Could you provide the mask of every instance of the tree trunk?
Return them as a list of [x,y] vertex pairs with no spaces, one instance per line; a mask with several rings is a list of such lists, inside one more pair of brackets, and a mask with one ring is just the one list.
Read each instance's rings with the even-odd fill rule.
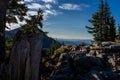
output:
[[5,53],[5,24],[6,20],[5,22],[6,15],[6,11],[8,2],[8,0],[1,0],[0,3],[0,63],[4,61]]

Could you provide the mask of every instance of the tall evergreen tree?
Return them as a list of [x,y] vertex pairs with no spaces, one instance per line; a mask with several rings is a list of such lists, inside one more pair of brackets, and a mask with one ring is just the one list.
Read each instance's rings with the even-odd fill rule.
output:
[[[40,32],[44,33],[41,29],[43,26],[42,22],[43,18],[43,12],[40,8],[37,12],[37,15],[32,15],[28,16],[31,18],[29,19],[25,19],[27,23],[28,24],[23,25],[22,28],[23,29],[25,34],[27,35],[28,34],[29,36],[29,33],[33,33]],[[47,34],[47,33],[46,32],[46,34]]]
[[111,14],[109,6],[107,2],[105,2],[105,8],[104,12],[105,16],[104,14],[105,18],[105,24],[103,24],[107,27],[104,29],[104,31],[106,35],[105,37],[107,41],[114,41],[116,36],[116,32],[115,21],[113,16],[111,16]]
[[116,33],[115,26],[115,21],[113,17],[112,15],[111,17],[111,14],[109,6],[107,2],[108,1],[104,2],[105,1],[101,0],[101,2],[99,6],[99,10],[95,13],[93,14],[92,19],[89,20],[90,23],[92,23],[93,27],[90,27],[86,26],[86,28],[87,28],[89,33],[90,33],[94,36],[94,40],[97,41],[114,41],[114,40],[116,36],[115,37]]
[[[42,26],[43,14],[43,12],[40,8],[37,13],[39,14],[35,15],[27,15],[26,13],[28,10],[27,6],[24,4],[19,2],[21,1],[18,0],[10,0],[9,3],[7,11],[7,18],[6,22],[10,24],[11,23],[16,23],[19,21],[15,18],[17,17],[20,21],[24,21],[27,23],[23,25],[20,25],[21,27],[20,31],[22,28],[22,33],[26,33],[24,34],[27,35],[31,33],[31,32],[35,32],[39,31],[44,32],[41,30]],[[29,19],[24,17],[27,16],[29,17]]]
[[110,37],[109,41],[115,41],[116,36],[116,32],[115,21],[112,15],[110,22]]
[[118,38],[120,41],[120,23],[118,26],[117,36],[117,40]]
[[11,23],[17,23],[17,21],[15,17],[16,15],[20,20],[21,22],[24,18],[25,15],[26,17],[26,13],[28,10],[27,6],[24,4],[19,3],[17,0],[9,0],[7,12],[6,18],[6,22],[10,24]]

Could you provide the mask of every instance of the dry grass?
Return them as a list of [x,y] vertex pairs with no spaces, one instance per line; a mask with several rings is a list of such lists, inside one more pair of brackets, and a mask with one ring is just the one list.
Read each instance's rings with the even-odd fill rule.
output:
[[120,39],[116,39],[115,41],[116,43],[120,43]]

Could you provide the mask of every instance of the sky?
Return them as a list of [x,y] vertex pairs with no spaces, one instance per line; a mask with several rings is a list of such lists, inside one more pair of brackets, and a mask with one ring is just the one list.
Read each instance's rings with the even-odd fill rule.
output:
[[[92,26],[91,23],[88,22],[89,19],[91,19],[93,13],[94,14],[98,9],[98,5],[99,7],[100,0],[24,0],[26,5],[28,6],[29,10],[27,13],[27,14],[34,15],[36,14],[36,9],[37,11],[40,7],[44,12],[43,29],[43,31],[45,31],[49,32],[48,35],[49,36],[53,38],[68,39],[91,39],[93,38],[87,31],[85,27],[86,26]],[[119,6],[120,0],[108,0],[108,3],[111,10],[111,13],[114,17],[116,21],[116,24],[119,24],[120,22],[120,4]]]

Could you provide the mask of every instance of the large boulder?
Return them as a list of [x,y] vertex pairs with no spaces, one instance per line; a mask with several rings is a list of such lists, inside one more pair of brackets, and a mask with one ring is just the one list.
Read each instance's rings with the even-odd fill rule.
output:
[[85,80],[105,80],[100,74],[100,73],[94,70],[91,71],[86,74]]
[[42,43],[42,34],[40,33],[36,33],[38,34],[34,34],[29,38],[28,39],[28,40],[30,44],[30,51],[29,56],[30,54],[30,58],[31,64],[30,62],[31,68],[32,78],[28,80],[38,80],[40,78],[40,74],[39,76],[40,72],[39,68],[40,69],[41,55]]
[[20,37],[20,39],[16,39],[16,42],[15,40],[14,45],[12,49],[10,58],[9,63],[9,79],[7,80],[37,80],[41,77],[39,77],[40,70],[39,72],[40,65],[41,55],[42,39],[42,35],[39,33],[35,33],[37,34],[34,34],[29,37]]
[[116,64],[115,60],[111,57],[109,57],[108,62],[111,69],[115,69]]
[[115,45],[115,42],[109,41],[105,42],[102,42],[102,46],[106,46]]
[[117,44],[115,45],[110,45],[110,48],[115,50],[116,49],[120,50],[120,43],[119,45]]
[[84,57],[76,58],[78,57],[74,58],[75,65],[83,67],[85,70],[89,70],[94,67],[98,66],[102,67],[103,66],[102,63],[100,59],[96,57],[86,56],[82,56]]
[[[30,54],[29,56],[30,50],[30,45],[28,41],[26,40],[28,39],[22,39],[22,40],[15,42],[14,46],[13,46],[9,62],[9,80],[24,80],[25,78],[29,79],[28,76],[31,76],[31,71],[27,69],[30,69]],[[25,76],[27,77],[24,77]]]
[[104,80],[120,80],[120,75],[117,73],[110,71],[104,71],[102,73],[101,71],[101,75],[106,79]]

